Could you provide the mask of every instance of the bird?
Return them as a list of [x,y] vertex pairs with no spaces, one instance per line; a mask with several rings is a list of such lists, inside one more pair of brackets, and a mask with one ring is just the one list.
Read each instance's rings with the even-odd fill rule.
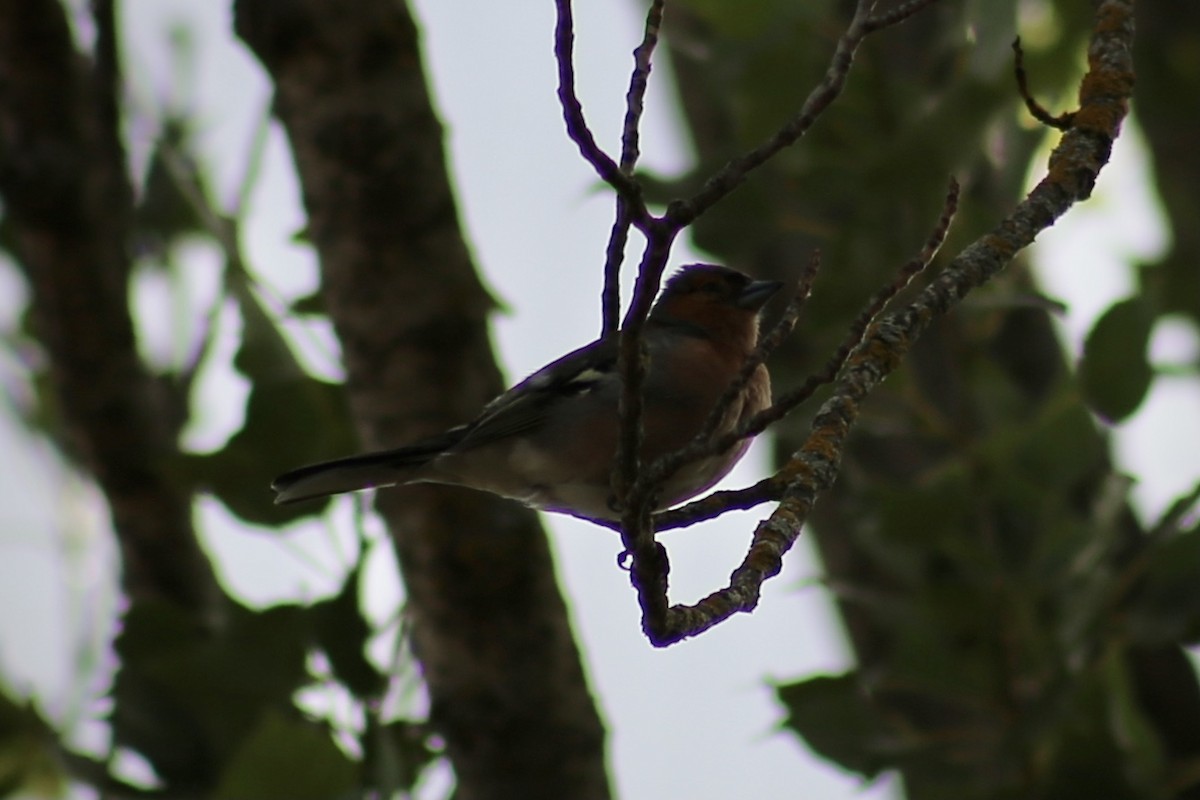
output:
[[[303,466],[277,477],[272,483],[276,503],[290,503],[369,488],[418,483],[446,484],[484,490],[545,511],[564,513],[605,524],[620,519],[610,483],[619,434],[618,402],[621,391],[617,337],[606,337],[575,350],[549,363],[488,403],[473,421],[402,447]],[[761,310],[783,285],[776,281],[756,280],[732,268],[709,264],[688,264],[670,277],[648,315],[642,337],[645,361],[642,464],[686,446],[701,430],[721,396],[733,382],[757,344]],[[686,464],[665,480],[654,499],[656,512],[698,496],[724,477],[747,451],[748,438],[719,453]],[[765,366],[759,363],[728,407],[715,432],[725,434],[771,404],[770,376]]]

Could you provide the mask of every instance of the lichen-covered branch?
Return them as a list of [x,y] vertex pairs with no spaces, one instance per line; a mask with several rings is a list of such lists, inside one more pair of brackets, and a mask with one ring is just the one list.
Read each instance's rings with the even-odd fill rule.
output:
[[1088,198],[1126,115],[1134,83],[1132,56],[1133,30],[1132,0],[1107,0],[1097,8],[1095,26],[1089,48],[1089,69],[1082,81],[1073,124],[1051,153],[1047,174],[1020,204],[991,231],[964,249],[912,303],[877,322],[851,356],[833,394],[814,419],[808,438],[777,477],[787,481],[779,508],[756,528],[748,555],[731,576],[730,585],[691,606],[673,606],[655,643],[664,646],[701,632],[740,611],[750,611],[756,606],[762,583],[780,571],[783,556],[794,543],[817,497],[834,484],[843,446],[863,401],[878,384],[898,367],[910,347],[935,318],[953,308],[962,298],[1000,272],[1018,253],[1078,201]]

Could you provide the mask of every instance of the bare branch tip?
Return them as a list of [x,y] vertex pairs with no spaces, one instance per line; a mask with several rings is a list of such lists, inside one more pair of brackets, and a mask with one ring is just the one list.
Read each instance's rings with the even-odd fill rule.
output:
[[1065,112],[1059,115],[1053,115],[1038,102],[1032,95],[1029,89],[1027,75],[1024,64],[1024,51],[1021,45],[1021,39],[1018,35],[1011,44],[1014,52],[1014,72],[1019,94],[1031,115],[1042,124],[1060,131],[1067,131],[1073,126],[1076,112]]

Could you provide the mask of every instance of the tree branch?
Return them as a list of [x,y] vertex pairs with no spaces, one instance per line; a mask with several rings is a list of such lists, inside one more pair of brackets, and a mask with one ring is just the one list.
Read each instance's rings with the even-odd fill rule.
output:
[[821,81],[808,95],[798,112],[764,143],[745,154],[732,160],[707,180],[703,188],[689,199],[675,201],[669,206],[666,216],[674,226],[686,226],[739,186],[752,172],[803,136],[842,92],[859,46],[868,35],[904,21],[937,0],[918,0],[903,5],[885,15],[874,16],[870,13],[874,4],[873,0],[859,0],[850,24],[839,40],[829,65]]
[[[639,128],[644,109],[644,99],[651,70],[651,59],[658,41],[665,0],[653,0],[647,15],[643,40],[634,53],[635,63],[626,97],[626,111],[623,130],[620,171],[631,178],[640,154],[639,143]],[[602,339],[616,334],[620,317],[619,298],[620,293],[619,278],[629,231],[636,212],[640,217],[646,213],[638,198],[628,198],[619,192],[616,201],[616,214],[606,253],[602,299]],[[564,63],[573,70],[570,60],[559,61],[561,70]]]
[[[557,16],[555,34],[555,54],[557,59],[559,84],[558,95],[562,106],[567,133],[577,145],[583,158],[593,166],[600,178],[611,185],[623,196],[637,204],[640,199],[641,187],[596,143],[595,138],[585,119],[581,103],[576,93],[573,56],[574,40],[573,14],[571,0],[556,0]],[[635,219],[644,218],[644,206],[641,213],[634,213]]]
[[780,572],[783,556],[794,543],[817,497],[833,485],[848,432],[857,417],[862,400],[900,364],[904,355],[933,320],[947,312],[972,290],[987,282],[1075,203],[1089,197],[1127,113],[1133,86],[1132,42],[1133,38],[1132,0],[1105,0],[1098,8],[1089,53],[1089,69],[1081,83],[1074,124],[1050,155],[1048,173],[1021,203],[988,234],[970,244],[911,304],[879,321],[851,356],[837,389],[815,417],[809,437],[781,472],[789,480],[778,509],[756,528],[748,555],[732,574],[730,584],[692,606],[672,606],[654,643],[661,647],[698,634],[738,612],[755,608],[763,581]]

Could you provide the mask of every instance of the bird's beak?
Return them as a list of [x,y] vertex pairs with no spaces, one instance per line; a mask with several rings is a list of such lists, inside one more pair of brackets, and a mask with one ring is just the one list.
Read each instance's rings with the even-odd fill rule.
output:
[[776,292],[783,286],[783,282],[758,280],[752,282],[743,289],[736,301],[737,306],[746,310],[759,311]]

